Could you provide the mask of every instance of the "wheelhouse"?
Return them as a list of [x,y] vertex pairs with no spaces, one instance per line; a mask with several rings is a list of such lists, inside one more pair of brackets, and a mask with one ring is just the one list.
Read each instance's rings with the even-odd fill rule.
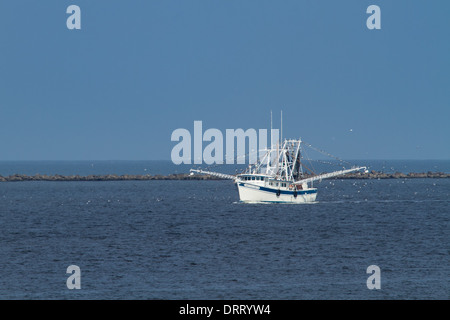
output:
[[240,176],[238,177],[243,181],[268,181],[268,177],[263,175],[247,174],[238,175]]

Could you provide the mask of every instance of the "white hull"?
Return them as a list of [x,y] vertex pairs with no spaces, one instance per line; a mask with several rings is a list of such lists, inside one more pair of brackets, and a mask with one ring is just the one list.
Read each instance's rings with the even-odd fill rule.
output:
[[294,191],[290,191],[282,190],[278,191],[277,189],[264,187],[255,185],[238,182],[237,184],[239,193],[240,201],[245,202],[262,202],[285,203],[310,203],[316,201],[317,192],[317,188],[310,188],[302,190],[298,190],[296,196],[295,195]]

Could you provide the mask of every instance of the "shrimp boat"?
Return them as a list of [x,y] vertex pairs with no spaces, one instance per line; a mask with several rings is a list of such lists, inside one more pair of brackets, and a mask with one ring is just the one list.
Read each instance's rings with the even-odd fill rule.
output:
[[274,147],[267,149],[262,157],[256,163],[252,164],[241,174],[233,175],[196,169],[191,169],[191,174],[197,173],[210,175],[225,179],[233,180],[237,186],[241,202],[252,203],[266,202],[273,203],[310,203],[316,201],[317,193],[317,189],[313,185],[313,181],[319,181],[352,172],[363,170],[367,172],[367,167],[353,167],[349,169],[342,170],[316,175],[307,173],[302,162],[301,147],[302,142],[301,139],[291,140],[286,139]]

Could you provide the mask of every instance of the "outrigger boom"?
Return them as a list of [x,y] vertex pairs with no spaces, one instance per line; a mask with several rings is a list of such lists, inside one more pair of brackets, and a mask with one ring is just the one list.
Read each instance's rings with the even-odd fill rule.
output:
[[[343,170],[342,170],[324,174],[318,175],[304,179],[299,180],[294,182],[295,185],[300,184],[307,183],[315,181],[320,181],[324,179],[331,178],[337,176],[346,174],[351,172],[363,170],[367,171],[367,167],[357,167],[349,169]],[[214,176],[216,176],[220,178],[232,180],[236,180],[237,176],[222,173],[200,170],[194,169],[190,169],[190,172],[194,172]]]
[[236,178],[236,176],[222,173],[213,172],[201,170],[194,169],[190,169],[190,172],[193,173],[193,172],[215,176],[225,179],[235,180]]
[[367,171],[367,167],[357,167],[349,169],[343,170],[342,170],[324,174],[318,175],[308,178],[299,180],[293,183],[296,184],[300,184],[307,183],[319,180],[319,181],[325,179],[345,174],[356,171],[363,170]]

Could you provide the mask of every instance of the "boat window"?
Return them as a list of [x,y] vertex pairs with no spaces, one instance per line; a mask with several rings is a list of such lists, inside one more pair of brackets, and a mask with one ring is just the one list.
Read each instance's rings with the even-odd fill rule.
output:
[[252,180],[255,180],[255,177],[252,177]]

